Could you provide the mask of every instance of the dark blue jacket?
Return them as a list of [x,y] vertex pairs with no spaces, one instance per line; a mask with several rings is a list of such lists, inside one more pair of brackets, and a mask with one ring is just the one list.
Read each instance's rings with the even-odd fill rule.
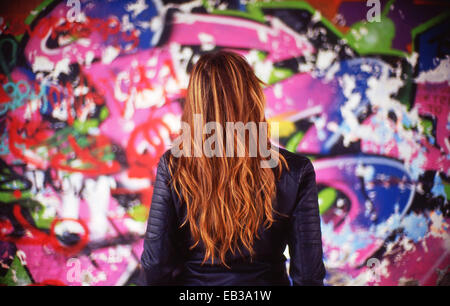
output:
[[260,239],[255,239],[254,244],[255,253],[252,259],[247,252],[227,255],[226,261],[230,269],[220,264],[216,259],[212,265],[210,260],[201,265],[204,255],[204,248],[201,243],[192,250],[188,249],[193,243],[188,226],[180,227],[186,215],[186,205],[182,205],[173,188],[168,183],[170,176],[167,165],[170,150],[164,153],[158,164],[156,181],[154,185],[153,194],[141,261],[144,277],[144,284],[151,285],[290,285],[283,253],[288,244],[290,253],[289,272],[293,285],[323,285],[325,270],[322,258],[322,246],[318,200],[314,168],[309,159],[302,155],[292,153],[279,147],[280,152],[286,159],[291,171],[284,170],[277,184],[277,194],[274,209],[281,214],[275,214],[275,221],[269,229],[261,229]]

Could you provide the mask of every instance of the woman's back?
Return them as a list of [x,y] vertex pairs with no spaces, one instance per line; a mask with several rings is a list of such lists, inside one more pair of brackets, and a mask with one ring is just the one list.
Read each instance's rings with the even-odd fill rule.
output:
[[294,285],[323,285],[325,271],[322,259],[322,247],[315,175],[311,162],[304,156],[279,148],[280,153],[285,157],[290,169],[283,171],[277,183],[276,200],[273,204],[275,221],[269,229],[260,228],[260,239],[255,239],[253,257],[242,247],[242,253],[233,254],[229,251],[226,256],[227,267],[219,262],[212,263],[210,259],[202,265],[205,249],[201,242],[191,250],[192,238],[188,227],[180,227],[186,217],[186,208],[170,185],[170,174],[167,167],[169,149],[161,158],[158,166],[157,179],[154,187],[152,205],[145,237],[145,246],[141,261],[145,272],[146,284],[153,285],[290,285],[286,270],[286,260],[283,253],[288,244],[290,254],[289,273]]

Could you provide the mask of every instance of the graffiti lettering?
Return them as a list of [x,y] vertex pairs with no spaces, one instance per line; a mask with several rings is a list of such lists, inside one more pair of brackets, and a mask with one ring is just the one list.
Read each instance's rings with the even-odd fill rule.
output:
[[[178,134],[191,70],[201,54],[225,48],[243,55],[264,83],[267,121],[279,127],[279,146],[311,158],[316,172],[325,264],[328,269],[326,283],[333,285],[397,285],[409,282],[424,285],[435,285],[441,277],[436,271],[445,271],[450,262],[445,242],[449,240],[450,209],[448,187],[450,182],[449,97],[449,74],[450,54],[445,42],[450,25],[446,7],[436,0],[424,10],[422,2],[387,1],[383,9],[379,1],[300,1],[240,1],[228,6],[207,1],[98,1],[67,0],[63,1],[42,1],[37,8],[25,2],[20,12],[5,8],[0,21],[0,244],[12,249],[4,256],[13,256],[17,262],[1,264],[0,283],[23,285],[121,285],[135,283],[159,157],[169,148]],[[24,279],[6,278],[10,275],[23,275]]]

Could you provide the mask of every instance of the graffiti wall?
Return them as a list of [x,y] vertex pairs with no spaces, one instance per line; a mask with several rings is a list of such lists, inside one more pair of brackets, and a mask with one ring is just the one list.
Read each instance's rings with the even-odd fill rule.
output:
[[328,285],[432,285],[448,283],[450,260],[449,202],[450,126],[450,8],[446,1],[399,0],[395,1],[261,1],[67,0],[15,0],[0,3],[0,283],[7,285],[135,285],[158,159],[179,132],[182,105],[191,67],[202,53],[225,48],[243,54],[263,81],[269,84],[265,89],[268,120],[279,123],[279,145],[308,156],[316,168]]

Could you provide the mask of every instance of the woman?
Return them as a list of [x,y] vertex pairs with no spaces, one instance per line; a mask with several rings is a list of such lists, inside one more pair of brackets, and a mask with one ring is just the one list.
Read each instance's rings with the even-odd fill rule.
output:
[[[308,158],[280,148],[274,149],[264,128],[265,118],[265,98],[260,81],[243,57],[232,52],[220,51],[202,56],[194,66],[192,70],[182,117],[184,137],[182,145],[165,152],[159,161],[141,262],[147,285],[287,285],[291,283],[287,274],[283,251],[289,246],[289,274],[293,285],[323,285],[325,270],[322,259],[322,246],[317,192],[314,169]],[[259,130],[249,128],[239,135],[238,129],[215,129],[213,141],[202,133],[193,131],[212,122],[214,127],[224,127],[231,123],[241,122],[247,127],[255,127],[259,123]],[[275,157],[275,166],[269,166],[267,150],[273,163]],[[255,143],[258,143],[255,156]]]

